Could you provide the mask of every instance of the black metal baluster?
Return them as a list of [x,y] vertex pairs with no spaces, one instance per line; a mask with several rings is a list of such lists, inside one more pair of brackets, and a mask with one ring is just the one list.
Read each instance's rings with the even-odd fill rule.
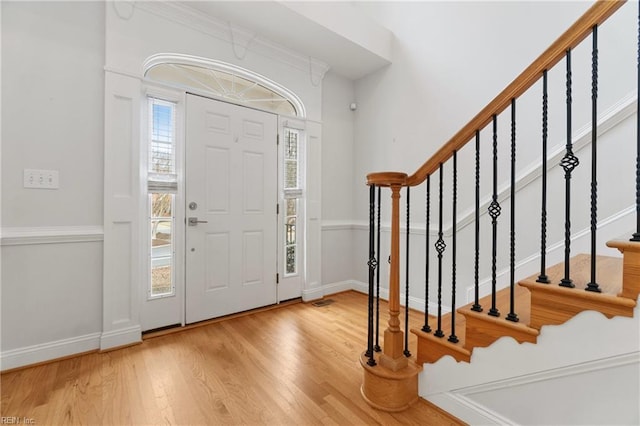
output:
[[[380,276],[381,268],[376,268],[376,305],[375,342],[374,349],[376,352],[380,352],[381,348],[379,344],[379,325],[380,303]],[[377,245],[376,252],[377,254],[376,259],[377,265],[380,265],[380,257],[381,249],[380,251],[381,239],[381,206],[382,202],[381,195],[381,189],[380,185],[377,189],[378,194],[377,195],[378,199],[377,210]]]
[[451,313],[451,333],[448,339],[449,342],[458,343],[459,339],[455,334],[456,297],[456,245],[457,239],[456,235],[457,221],[457,151],[453,150],[453,182],[452,221],[452,300],[451,304],[452,308]]
[[431,328],[428,323],[429,289],[429,261],[430,219],[430,176],[427,176],[426,185],[426,219],[425,252],[425,300],[424,323],[421,331],[427,332],[431,332]]
[[406,275],[405,298],[405,322],[404,345],[404,349],[403,354],[407,357],[411,356],[408,345],[409,327],[409,272],[410,258],[409,260],[410,248],[410,187],[407,185],[406,220],[406,264]]
[[[640,113],[637,113],[637,121],[636,125],[637,135],[636,180],[636,232],[632,235],[631,241],[640,241]],[[638,41],[637,64],[637,111],[640,111],[640,5],[639,3],[638,14]]]
[[516,102],[514,98],[511,101],[511,165],[510,176],[511,180],[510,185],[510,267],[510,311],[506,318],[507,320],[518,323],[519,319],[515,311],[515,207],[515,177],[516,155]]
[[480,203],[480,134],[479,130],[476,130],[475,139],[475,247],[474,270],[474,288],[475,294],[474,299],[474,303],[471,310],[478,312],[482,312],[483,309],[479,303],[479,245],[480,223],[479,217],[480,213],[479,209]]
[[375,229],[374,220],[375,198],[375,185],[370,185],[369,228],[369,258],[368,262],[369,270],[368,308],[368,339],[366,355],[369,358],[367,362],[368,365],[372,366],[376,365],[373,348],[373,310],[374,276],[377,263],[375,255],[374,244]]
[[497,117],[494,113],[493,118],[493,190],[492,201],[488,208],[488,212],[492,220],[492,289],[491,302],[492,306],[488,313],[491,316],[497,317],[501,315],[496,307],[496,280],[497,276],[496,272],[497,252],[497,219],[501,212],[501,208],[497,198],[497,140]]
[[547,70],[543,71],[543,84],[542,139],[542,196],[541,219],[541,259],[540,274],[536,282],[549,284],[551,282],[546,274],[546,259],[547,205],[547,149],[548,127],[548,97],[547,74]]
[[566,55],[566,95],[567,117],[567,129],[566,152],[560,164],[565,172],[565,239],[564,276],[559,285],[565,287],[571,288],[575,287],[570,277],[570,255],[571,233],[570,211],[571,205],[571,173],[579,164],[579,160],[574,154],[572,150],[572,84],[571,61],[571,50],[567,50]]
[[591,154],[592,158],[591,179],[591,255],[590,272],[591,278],[585,290],[593,292],[602,292],[596,280],[596,240],[597,218],[597,102],[598,80],[598,59],[597,36],[598,28],[596,24],[593,28],[592,37],[593,46],[592,47],[592,123]]
[[439,224],[438,239],[435,244],[435,247],[438,254],[438,306],[437,325],[437,329],[434,335],[441,338],[445,336],[441,327],[442,323],[442,263],[443,253],[446,247],[446,245],[443,239],[443,230],[442,232],[443,224],[443,164],[440,162],[439,171]]

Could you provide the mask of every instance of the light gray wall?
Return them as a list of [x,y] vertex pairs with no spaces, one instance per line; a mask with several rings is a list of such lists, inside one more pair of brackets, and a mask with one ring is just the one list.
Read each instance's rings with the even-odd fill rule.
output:
[[[12,229],[25,229],[57,227],[101,227],[103,206],[103,124],[104,4],[96,2],[53,3],[49,2],[2,2],[2,224],[3,234]],[[2,246],[2,351],[95,333],[101,331],[102,300],[102,246],[100,242]],[[23,189],[23,169],[50,169],[59,171],[60,190]]]
[[322,110],[323,122],[323,138],[322,161],[323,166],[322,187],[323,222],[322,243],[322,284],[331,284],[353,279],[354,275],[352,230],[350,226],[353,220],[353,152],[354,118],[358,111],[350,111],[350,105],[355,99],[353,82],[334,73],[328,72],[323,82]]
[[323,175],[323,210],[322,215],[324,220],[328,221],[343,220],[351,220],[353,216],[352,184],[354,177],[353,164],[354,158],[353,149],[354,121],[358,111],[350,111],[350,104],[355,101],[354,82],[332,72],[328,72],[323,82],[322,105],[323,129],[323,145],[322,154],[324,167],[326,171]]
[[[39,2],[2,2],[2,140],[3,144],[2,185],[3,227],[102,225],[103,198],[103,127],[104,5],[99,2],[65,3]],[[50,169],[59,171],[60,190],[23,189],[23,169]]]

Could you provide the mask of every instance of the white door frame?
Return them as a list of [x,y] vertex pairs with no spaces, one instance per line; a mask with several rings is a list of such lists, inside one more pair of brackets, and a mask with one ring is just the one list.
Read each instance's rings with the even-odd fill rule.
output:
[[140,212],[141,252],[141,269],[142,284],[140,288],[140,299],[141,303],[140,314],[141,330],[145,331],[177,324],[184,326],[185,322],[184,299],[185,295],[184,282],[185,253],[184,162],[185,138],[185,109],[186,93],[157,83],[147,83],[144,87],[143,100],[144,108],[141,133],[140,156],[141,175],[147,176],[149,153],[149,124],[150,114],[147,99],[153,97],[176,103],[175,156],[177,181],[177,190],[174,200],[174,227],[173,231],[174,267],[173,275],[175,291],[172,296],[149,297],[148,291],[150,280],[150,271],[148,214],[148,201],[147,180],[143,178],[140,205]]
[[[177,103],[176,118],[176,163],[178,178],[178,189],[175,200],[175,233],[174,237],[175,249],[175,296],[148,300],[146,291],[149,280],[148,254],[145,245],[141,248],[142,262],[140,274],[144,282],[140,289],[140,310],[142,331],[157,328],[172,324],[186,325],[186,288],[185,283],[186,251],[186,209],[184,173],[185,137],[185,117],[186,91],[177,89],[165,84],[144,80],[143,103],[150,96]],[[301,118],[278,115],[278,134],[283,137],[285,127],[301,130],[303,134],[300,159],[305,189],[299,204],[300,215],[299,224],[303,236],[300,245],[299,271],[297,275],[299,282],[299,292],[294,297],[302,297],[305,301],[322,297],[321,289],[316,288],[305,292],[308,277],[307,264],[308,217],[306,213],[308,203],[306,185],[311,178],[306,167],[310,156],[308,148],[309,134],[313,135],[312,139],[319,140],[319,126],[312,122],[311,130],[307,130],[307,121]],[[283,145],[282,140],[278,149],[278,197],[280,204],[280,213],[277,226],[277,268],[281,282],[290,278],[285,278],[283,274],[284,254],[281,246],[284,232],[283,195]],[[141,170],[146,173],[148,158],[148,113],[146,106],[141,133]],[[148,238],[147,213],[146,180],[144,180],[140,207],[141,241],[146,242]],[[216,101],[245,106],[190,89],[190,93],[206,97]],[[178,317],[170,320],[163,320],[161,316],[168,312]],[[292,298],[283,295],[278,291],[276,303]],[[316,278],[314,287],[319,286],[319,277]],[[315,186],[319,188],[319,181]]]

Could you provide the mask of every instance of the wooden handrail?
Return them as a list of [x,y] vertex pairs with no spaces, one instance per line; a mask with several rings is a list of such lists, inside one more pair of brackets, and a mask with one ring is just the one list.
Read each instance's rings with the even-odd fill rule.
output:
[[[433,155],[413,174],[407,177],[404,186],[415,186],[421,184],[428,176],[436,171],[441,163],[445,162],[453,155],[453,151],[459,150],[473,138],[476,131],[482,129],[491,122],[493,116],[499,114],[509,106],[512,99],[517,98],[521,95],[540,79],[544,70],[549,70],[565,56],[566,51],[575,47],[590,34],[594,26],[602,24],[624,4],[627,0],[599,0],[590,8],[543,53],[495,98]],[[391,185],[392,181],[384,184],[380,181],[381,173],[368,174],[368,183],[385,186]],[[386,173],[391,177],[391,173]],[[392,184],[397,184],[397,180]]]

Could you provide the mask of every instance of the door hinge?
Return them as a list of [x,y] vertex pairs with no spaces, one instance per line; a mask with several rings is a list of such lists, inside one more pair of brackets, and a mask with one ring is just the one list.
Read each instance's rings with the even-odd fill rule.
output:
[[277,203],[276,206],[276,214],[279,215],[279,203]]
[[277,139],[276,137],[277,143],[278,146],[280,142],[280,136],[281,135],[277,134]]
[[279,284],[279,273],[277,273],[276,276],[276,284]]

